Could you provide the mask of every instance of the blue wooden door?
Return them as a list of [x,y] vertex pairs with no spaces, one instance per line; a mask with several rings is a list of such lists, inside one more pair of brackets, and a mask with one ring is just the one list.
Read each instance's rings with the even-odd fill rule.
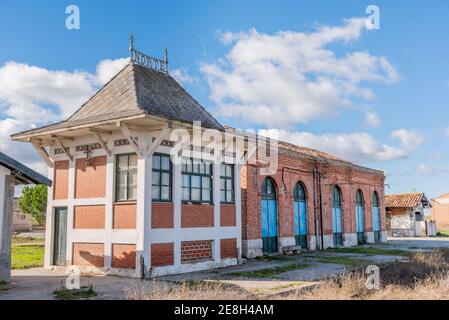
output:
[[297,183],[294,192],[294,226],[296,245],[304,249],[307,249],[307,219],[305,190],[301,183]]
[[343,246],[343,226],[342,228],[343,223],[342,212],[341,191],[339,187],[335,186],[332,193],[332,218],[333,236],[334,246]]
[[356,230],[357,234],[358,244],[363,244],[366,242],[365,238],[365,234],[364,213],[364,206],[363,195],[362,193],[359,189],[356,194]]
[[277,209],[276,190],[273,182],[270,178],[266,178],[263,185],[262,192],[261,207],[262,227],[263,253],[273,253],[278,251],[277,244]]
[[379,210],[378,196],[376,192],[373,193],[372,210],[373,226],[374,238],[374,242],[377,243],[381,241],[381,226]]

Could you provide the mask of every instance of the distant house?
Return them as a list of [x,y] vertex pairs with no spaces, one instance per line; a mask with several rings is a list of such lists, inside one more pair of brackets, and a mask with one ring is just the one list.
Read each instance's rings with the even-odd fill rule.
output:
[[436,222],[437,228],[439,230],[449,230],[449,193],[447,193],[433,199],[431,199],[432,209],[432,218],[437,221]]
[[32,218],[30,214],[23,213],[20,209],[18,204],[19,200],[19,198],[14,198],[13,211],[13,232],[29,232],[33,230],[33,222]]
[[415,192],[417,193],[400,194],[386,195],[385,198],[386,216],[387,222],[387,231],[390,236],[405,237],[426,236],[425,225],[425,210],[431,208],[430,202],[422,192]]

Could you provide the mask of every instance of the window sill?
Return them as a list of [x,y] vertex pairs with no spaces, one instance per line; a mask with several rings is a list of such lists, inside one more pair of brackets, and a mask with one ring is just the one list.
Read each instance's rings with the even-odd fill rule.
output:
[[200,205],[214,205],[214,203],[210,202],[198,202],[186,201],[182,201],[182,204]]
[[116,204],[120,204],[118,205],[123,204],[123,205],[130,204],[136,204],[137,202],[137,200],[124,200],[122,201],[116,201],[115,200],[114,205]]

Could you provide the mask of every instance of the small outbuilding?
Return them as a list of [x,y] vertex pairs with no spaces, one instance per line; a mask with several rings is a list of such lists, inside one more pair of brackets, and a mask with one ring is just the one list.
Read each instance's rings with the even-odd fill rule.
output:
[[425,236],[427,235],[425,218],[425,211],[430,209],[432,207],[429,200],[428,200],[423,192],[416,192],[414,193],[385,195],[385,201],[387,225],[387,229],[389,236],[398,237],[408,237]]
[[34,184],[43,184],[51,186],[51,181],[38,173],[19,162],[0,152],[0,281],[9,281],[11,272],[11,240],[13,220],[14,194],[15,185]]

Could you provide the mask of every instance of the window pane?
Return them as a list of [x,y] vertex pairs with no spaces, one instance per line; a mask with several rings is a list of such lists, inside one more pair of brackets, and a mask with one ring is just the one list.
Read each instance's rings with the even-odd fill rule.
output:
[[153,186],[152,189],[152,199],[154,199],[159,200],[160,198],[160,190],[159,186]]
[[233,181],[231,179],[227,179],[226,184],[226,190],[228,191],[232,191],[233,189],[233,184],[232,186]]
[[200,188],[200,176],[191,176],[191,180],[192,188]]
[[211,173],[211,164],[208,162],[206,162],[205,165],[205,174],[206,174],[210,175]]
[[117,190],[116,199],[119,200],[126,200],[126,187],[118,187]]
[[226,165],[226,176],[228,177],[232,177],[232,166],[230,165]]
[[232,202],[233,201],[232,196],[232,192],[231,191],[227,191],[227,200],[228,202]]
[[164,170],[170,170],[170,157],[166,156],[162,156],[164,157],[161,157],[161,168]]
[[122,155],[117,157],[118,161],[117,162],[118,166],[118,170],[126,170],[128,167],[128,156],[126,155]]
[[162,173],[162,185],[167,186],[171,185],[170,184],[170,174],[168,173]]
[[158,172],[153,171],[152,174],[152,185],[159,185],[160,183],[160,173]]
[[220,191],[220,196],[221,202],[227,202],[226,196],[226,192],[223,190]]
[[203,189],[202,194],[202,200],[205,201],[210,201],[210,189]]
[[132,200],[136,199],[136,193],[137,189],[136,186],[130,186],[128,189],[128,199],[126,200]]
[[161,199],[164,200],[169,200],[170,198],[170,187],[162,187],[161,194]]
[[220,170],[220,174],[221,176],[225,176],[226,174],[226,165],[222,164],[221,163]]
[[132,167],[137,167],[137,155],[133,154],[132,155],[128,155],[129,159],[129,165],[130,169]]
[[182,175],[182,186],[185,187],[189,187],[190,185],[189,175]]
[[158,156],[153,156],[152,159],[152,165],[153,169],[160,169],[160,157]]
[[192,164],[190,160],[186,160],[188,161],[187,164],[186,168],[186,172],[192,172]]
[[192,188],[191,191],[191,200],[194,201],[198,201],[202,200],[200,198],[200,189],[196,189]]
[[117,186],[122,187],[126,187],[127,183],[127,171],[121,171],[117,173]]
[[199,173],[200,171],[200,163],[196,160],[194,160],[193,167],[193,172],[195,173]]
[[182,200],[190,200],[190,196],[189,193],[190,189],[188,188],[184,188],[183,186],[182,191]]
[[226,186],[226,180],[225,178],[221,178],[220,181],[220,188],[221,190],[225,190]]
[[137,184],[137,169],[130,169],[129,172],[128,176],[129,180],[128,185],[131,186],[136,186]]
[[202,177],[202,185],[203,189],[205,188],[209,189],[210,187],[210,178],[208,177]]

